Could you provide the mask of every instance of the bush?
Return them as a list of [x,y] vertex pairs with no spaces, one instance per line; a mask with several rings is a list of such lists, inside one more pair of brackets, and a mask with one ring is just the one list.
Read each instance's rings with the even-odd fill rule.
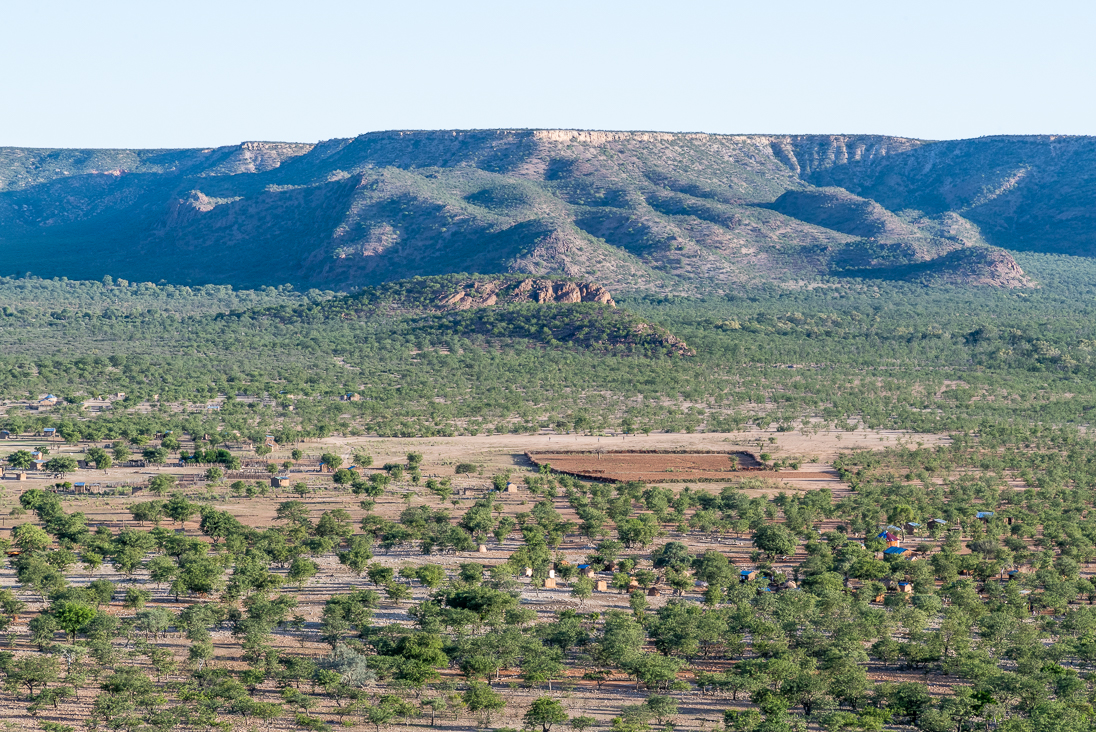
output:
[[455,469],[455,474],[477,473],[478,468],[475,464],[471,463],[458,463]]

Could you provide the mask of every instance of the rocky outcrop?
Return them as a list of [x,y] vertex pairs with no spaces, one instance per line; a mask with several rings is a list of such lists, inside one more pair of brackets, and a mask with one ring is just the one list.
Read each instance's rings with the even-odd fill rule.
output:
[[635,326],[634,331],[636,335],[643,339],[655,339],[672,354],[683,356],[696,356],[695,350],[689,347],[684,341],[670,333],[649,323],[640,323]]
[[959,285],[991,286],[1012,289],[1033,287],[1034,283],[1027,277],[1013,257],[1008,252],[995,248],[980,246],[960,248],[926,263],[924,271],[911,278],[920,280],[928,284],[937,283]]
[[547,279],[530,279],[511,280],[498,279],[467,283],[455,291],[439,297],[437,301],[439,307],[444,310],[464,310],[477,307],[528,302],[543,304],[558,303],[598,303],[616,307],[611,295],[603,286],[585,281],[580,283]]

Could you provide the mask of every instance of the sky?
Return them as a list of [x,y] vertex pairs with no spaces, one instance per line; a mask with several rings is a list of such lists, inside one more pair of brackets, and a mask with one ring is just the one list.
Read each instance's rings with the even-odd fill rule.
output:
[[1096,3],[951,0],[906,2],[798,1],[554,2],[357,2],[333,0],[241,2],[66,2],[1,0],[0,147],[208,147],[250,140],[315,141],[389,129],[558,128],[764,133],[870,133],[949,140],[995,134],[1096,134]]

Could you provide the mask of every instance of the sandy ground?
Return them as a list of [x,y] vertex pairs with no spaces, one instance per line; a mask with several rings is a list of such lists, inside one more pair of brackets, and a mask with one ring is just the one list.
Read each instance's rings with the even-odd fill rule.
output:
[[[418,439],[330,438],[299,445],[308,456],[337,451],[349,458],[358,449],[372,454],[375,466],[406,459],[408,451],[424,453],[423,475],[452,476],[457,489],[470,488],[468,496],[455,495],[450,503],[443,503],[420,487],[401,486],[383,495],[371,512],[393,519],[409,504],[449,509],[456,516],[463,512],[497,472],[511,470],[517,475],[533,469],[524,456],[525,451],[558,450],[662,449],[763,450],[779,458],[799,457],[807,460],[798,472],[764,473],[772,481],[756,494],[827,487],[839,495],[844,489],[832,468],[832,460],[843,451],[906,444],[936,445],[946,442],[946,437],[889,432],[823,432],[811,435],[754,431],[729,434],[661,434],[606,437],[602,436],[514,435]],[[552,688],[523,689],[513,668],[496,687],[507,697],[508,707],[491,722],[493,727],[520,727],[520,717],[534,698],[548,693],[561,699],[571,715],[590,714],[605,726],[622,705],[639,703],[648,693],[634,691],[634,682],[618,676],[598,689],[587,682],[559,680]],[[327,597],[371,584],[343,568],[332,555],[317,560],[321,571],[300,592],[289,584],[282,589],[299,597],[298,611],[307,621],[302,631],[277,631],[274,644],[295,654],[321,657],[329,651],[317,636],[323,604]],[[580,604],[565,586],[554,590],[536,589],[523,578],[522,604],[537,609],[541,621],[565,607],[589,613],[628,608],[628,596],[611,590]],[[475,561],[488,566],[504,562],[519,545],[516,533],[502,543],[489,542],[486,553],[424,556],[411,546],[378,553],[375,561],[396,568],[409,564],[434,563],[454,573],[461,562]],[[225,486],[187,488],[193,496],[215,494],[214,504],[254,527],[275,525],[274,512],[279,502],[298,497],[283,490],[252,499],[232,497]],[[83,511],[91,524],[104,522],[116,529],[122,525],[152,528],[133,523],[125,506],[154,497],[143,490],[134,496],[64,496],[66,511]],[[713,731],[722,725],[722,710],[746,705],[732,702],[729,695],[674,694],[680,705],[677,728]],[[123,617],[132,613],[120,607],[125,588],[137,583],[155,592],[152,605],[178,610],[191,600],[176,603],[142,573],[127,579],[106,566],[92,576],[75,567],[68,579],[80,586],[98,577],[115,581],[120,589],[106,611]],[[320,488],[304,499],[314,520],[325,510],[345,508],[357,524],[365,514],[356,498],[316,473],[300,475]],[[747,538],[669,532],[660,541],[683,540],[697,553],[714,548],[740,566],[748,566],[752,545]],[[0,536],[7,536],[11,526],[34,518],[6,516],[22,491],[55,482],[41,475],[26,481],[5,480],[0,488]],[[79,696],[43,713],[42,719],[76,725],[87,716],[93,682]],[[0,692],[0,729],[38,729],[21,700]],[[144,482],[156,469],[115,469],[108,471],[81,471],[66,480],[96,482]],[[19,590],[19,595],[31,608],[14,626],[14,651],[30,651],[27,623],[43,606],[37,595]],[[216,665],[238,669],[240,647],[227,631],[215,633]],[[523,489],[499,497],[504,515],[530,510],[536,499]],[[585,539],[574,535],[560,548],[567,561],[581,563],[594,547]],[[406,603],[398,605],[385,600],[375,616],[378,622],[410,623]],[[155,643],[170,650],[181,663],[186,657],[186,639],[172,633]],[[455,719],[451,715],[438,719],[439,729],[473,729],[477,722],[466,714]],[[453,475],[458,461],[483,465],[482,475]],[[334,706],[324,700],[316,712],[323,718],[337,724]],[[267,683],[256,698],[279,702],[277,687]],[[38,443],[0,442],[0,455]],[[14,572],[6,567],[0,571],[0,585],[16,587]],[[906,679],[906,675],[883,669],[871,669],[879,679]],[[565,519],[578,519],[562,497],[555,504]],[[778,569],[789,569],[805,557],[792,555],[776,565]],[[263,729],[286,730],[295,728],[286,717]],[[279,448],[269,459],[279,463],[288,457],[289,447]],[[414,602],[425,599],[429,590],[415,583]],[[671,599],[665,594],[647,599],[656,608]],[[183,526],[187,535],[201,536],[195,521]],[[695,487],[718,492],[722,484],[706,483]],[[348,729],[373,729],[355,722]],[[164,471],[179,475],[184,470],[172,467]],[[142,665],[145,661],[139,658],[122,661]],[[919,671],[907,678],[925,680]]]

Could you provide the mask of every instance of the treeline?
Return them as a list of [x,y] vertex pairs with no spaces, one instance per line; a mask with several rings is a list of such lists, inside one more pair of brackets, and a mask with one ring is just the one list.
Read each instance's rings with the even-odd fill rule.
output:
[[[756,290],[717,299],[631,298],[616,310],[592,305],[522,305],[433,314],[398,311],[359,315],[352,297],[206,315],[143,310],[119,318],[91,308],[69,318],[13,313],[0,318],[0,396],[29,398],[50,392],[74,402],[97,394],[127,393],[125,407],[147,400],[200,405],[222,394],[266,396],[274,406],[246,406],[254,429],[406,435],[533,431],[545,426],[581,424],[592,430],[729,430],[749,423],[791,429],[810,417],[840,428],[861,425],[922,431],[973,430],[985,421],[1084,425],[1094,407],[1096,320],[1087,303],[1070,299],[1077,287],[1011,292],[894,287],[822,289],[810,291]],[[449,286],[426,280],[390,285],[385,298]],[[684,358],[668,334],[681,338],[697,355]],[[218,416],[239,430],[233,407]],[[360,402],[335,401],[347,393],[358,393]],[[87,416],[62,409],[56,419]]]

